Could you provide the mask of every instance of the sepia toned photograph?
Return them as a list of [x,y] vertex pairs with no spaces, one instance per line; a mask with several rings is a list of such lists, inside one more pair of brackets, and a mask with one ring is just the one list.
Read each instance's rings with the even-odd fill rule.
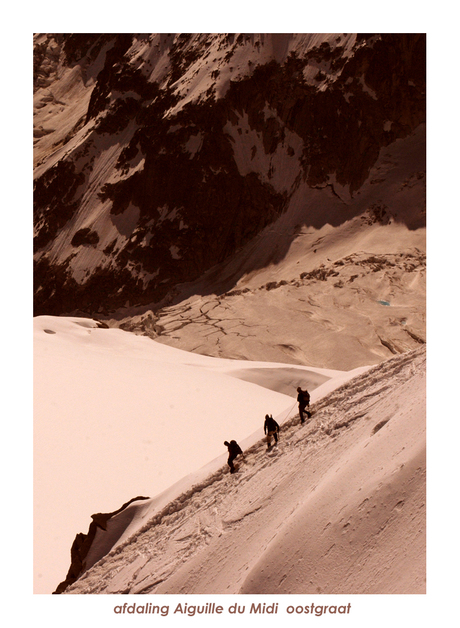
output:
[[[195,615],[220,614],[213,596],[234,595],[231,615],[274,615],[282,611],[305,622],[312,616],[350,615],[354,595],[423,595],[427,594],[426,481],[426,95],[426,33],[35,33],[33,46],[33,593],[61,595],[150,595],[113,603],[112,614]],[[174,604],[166,595],[184,596]]]

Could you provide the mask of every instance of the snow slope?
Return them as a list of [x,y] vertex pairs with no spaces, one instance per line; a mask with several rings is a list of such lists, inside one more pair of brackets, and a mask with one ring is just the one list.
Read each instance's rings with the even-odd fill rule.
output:
[[[194,285],[182,285],[174,305],[158,313],[162,344],[205,354],[246,359],[233,362],[194,356],[118,330],[101,329],[92,320],[39,318],[35,322],[35,591],[50,592],[63,577],[69,563],[69,551],[75,532],[87,530],[90,513],[113,511],[136,494],[154,497],[134,504],[110,520],[106,535],[99,531],[87,561],[97,569],[113,560],[102,556],[116,543],[120,578],[113,579],[103,568],[99,586],[115,591],[220,590],[228,584],[222,573],[206,579],[207,559],[234,569],[231,586],[245,592],[296,590],[297,579],[306,582],[305,555],[319,558],[327,571],[311,578],[318,592],[336,591],[340,579],[351,590],[421,590],[422,565],[408,555],[393,560],[390,555],[400,540],[390,536],[406,530],[416,550],[424,545],[413,529],[411,514],[420,503],[421,482],[415,478],[414,503],[397,509],[376,535],[376,526],[393,506],[391,498],[378,492],[394,470],[388,459],[395,446],[390,437],[374,452],[375,445],[397,424],[397,439],[418,433],[413,414],[421,418],[422,406],[409,410],[409,397],[423,395],[421,380],[400,397],[406,422],[395,418],[370,438],[365,429],[368,420],[377,425],[388,409],[378,387],[367,415],[327,434],[349,411],[344,398],[329,395],[356,366],[372,364],[424,343],[424,228],[424,129],[411,120],[412,136],[384,146],[366,181],[354,195],[336,180],[335,150],[326,152],[335,164],[327,178],[307,182],[294,179],[302,149],[298,126],[286,126],[268,99],[264,110],[268,135],[249,123],[251,109],[236,108],[223,129],[231,139],[233,160],[242,178],[254,170],[263,182],[270,180],[277,192],[292,193],[289,209],[225,264],[211,270]],[[86,77],[67,67],[59,77],[61,91],[46,83],[35,99],[37,177],[62,159],[87,177],[76,214],[49,244],[53,256],[67,261],[77,284],[100,263],[113,263],[107,252],[114,239],[124,247],[133,236],[146,243],[152,241],[152,231],[135,231],[140,212],[134,202],[121,214],[112,214],[109,203],[98,196],[104,183],[116,183],[146,168],[142,151],[126,162],[127,172],[114,172],[123,148],[129,146],[136,126],[131,123],[108,136],[92,133],[92,119],[80,127],[107,48],[103,48]],[[293,391],[299,382],[315,390],[314,401],[337,399],[324,416],[299,432],[299,442],[266,465],[261,438],[262,415],[271,411],[287,429],[279,450],[298,439],[289,418],[294,411]],[[225,48],[213,59],[192,62],[174,89],[182,98],[170,116],[208,91],[213,73],[218,97],[231,92],[231,81],[247,73],[247,43],[235,53],[231,67],[221,63]],[[148,519],[155,517],[164,540],[165,509],[177,514],[179,549],[185,545],[190,560],[171,577],[167,567],[126,544],[130,535],[146,540]],[[155,50],[140,36],[130,50],[130,65],[152,71],[150,79],[160,79],[168,73],[167,36],[160,35]],[[362,578],[343,571],[354,557],[339,537],[331,500],[356,517],[357,539],[344,527],[344,538],[350,537],[359,554],[366,557]],[[263,54],[279,61],[304,41],[306,48],[337,39],[335,35],[316,35],[311,41],[282,34],[261,39]],[[239,484],[227,484],[222,440],[235,436],[250,452]],[[203,152],[203,135],[192,128],[184,136],[185,164]],[[341,101],[344,108],[354,98],[375,99],[363,75],[356,75],[354,96],[349,83]],[[234,544],[245,538],[242,554],[231,566],[225,563],[225,541]],[[311,65],[303,78],[323,92],[317,68],[334,78],[331,68]],[[177,203],[158,204],[159,226],[177,217]],[[305,518],[311,523],[299,560],[291,556]],[[73,236],[88,231],[99,239],[99,248],[88,242],[72,245]],[[350,486],[367,496],[375,511],[360,510]],[[191,532],[181,518],[189,504],[197,505],[203,520],[190,515]],[[163,558],[178,568],[184,556],[167,546]],[[180,259],[177,237],[166,246],[167,261]],[[287,145],[277,142],[267,154],[267,141],[274,141],[279,123],[284,129]],[[389,133],[393,123],[378,116],[374,131]],[[105,301],[91,310],[110,313],[104,288],[94,293]],[[109,103],[136,95],[113,90]],[[53,198],[62,201],[67,191],[65,177]],[[144,283],[156,278],[157,270],[147,269],[140,276]],[[393,576],[407,564],[412,570],[408,579]],[[217,511],[208,511],[200,499],[208,494]],[[370,400],[358,390],[353,402],[358,406]],[[157,586],[150,576],[157,569],[166,575]],[[355,36],[343,38],[347,58]],[[119,303],[138,303],[126,290]],[[297,464],[290,449],[308,454]],[[386,575],[372,562],[375,556],[386,565]],[[222,486],[236,498],[226,506]],[[212,554],[198,552],[208,539]],[[255,481],[244,475],[253,463]],[[372,119],[362,110],[359,125]],[[254,518],[262,528],[261,534],[251,528]],[[406,486],[402,472],[396,491]],[[270,493],[262,493],[264,473]],[[412,458],[400,463],[411,471]],[[114,283],[118,294],[122,289],[119,277]],[[54,64],[58,50],[49,49]],[[375,474],[377,487],[367,482]],[[392,389],[402,381],[390,379]],[[247,358],[271,362],[246,362]]]
[[133,520],[112,551],[68,589],[68,593],[245,594],[388,594],[425,592],[425,348],[395,357],[362,373],[324,397],[317,392],[313,418],[302,427],[296,418],[283,422],[279,445],[268,451],[262,439],[245,449],[245,458],[235,476],[228,473],[219,458],[220,466],[201,480],[192,474],[187,488],[175,499],[133,503],[126,511],[109,521],[107,532],[98,529],[95,545],[110,544],[129,519]]
[[[284,362],[345,370],[380,362],[394,354],[414,349],[426,339],[426,228],[407,228],[425,212],[425,130],[423,124],[411,136],[383,149],[366,182],[354,199],[344,202],[328,188],[305,190],[282,216],[263,230],[232,259],[216,266],[195,282],[178,286],[176,297],[161,308],[134,307],[119,311],[117,317],[103,316],[108,325],[120,325],[148,333],[170,346],[217,357]],[[346,214],[350,217],[335,225],[334,216]],[[309,222],[304,219],[305,203],[309,209]],[[330,222],[322,226],[320,221],[325,215]]]
[[64,578],[70,563],[70,548],[77,532],[87,532],[91,513],[112,512],[137,495],[154,497],[216,458],[220,467],[225,457],[224,440],[235,439],[242,442],[252,434],[259,440],[264,416],[267,412],[284,419],[295,406],[295,388],[300,384],[312,390],[325,382],[348,375],[341,372],[279,364],[224,360],[188,353],[118,329],[102,329],[96,321],[79,318],[42,317],[34,318],[34,590],[38,593],[51,593]]

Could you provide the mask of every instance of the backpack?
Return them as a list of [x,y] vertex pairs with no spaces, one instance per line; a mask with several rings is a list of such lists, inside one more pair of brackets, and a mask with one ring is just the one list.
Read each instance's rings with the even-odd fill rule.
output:
[[229,444],[231,449],[230,448],[230,453],[235,456],[243,453],[240,447],[236,441],[235,440],[231,440]]
[[266,424],[268,431],[277,431],[279,430],[279,426],[277,422],[274,420],[272,416],[271,416],[266,419]]

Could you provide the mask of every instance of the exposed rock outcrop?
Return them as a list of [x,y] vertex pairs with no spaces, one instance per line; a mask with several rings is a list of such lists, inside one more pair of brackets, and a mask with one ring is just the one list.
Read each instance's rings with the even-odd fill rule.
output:
[[86,570],[86,558],[94,540],[98,526],[103,530],[107,530],[107,522],[115,515],[123,511],[132,503],[139,500],[145,500],[150,498],[138,496],[130,500],[124,504],[117,510],[111,513],[96,513],[91,516],[92,520],[87,534],[81,533],[77,534],[71,548],[71,564],[65,580],[59,584],[53,594],[60,594],[64,592],[66,588],[76,581]]
[[[155,303],[166,297],[177,284],[198,278],[208,269],[228,258],[288,209],[295,192],[329,185],[352,197],[367,178],[381,147],[411,133],[425,118],[425,36],[416,34],[350,35],[91,35],[36,35],[35,40],[34,76],[35,88],[35,189],[34,193],[35,313],[60,314],[80,310],[93,314],[102,308],[112,311],[125,305]],[[318,228],[328,220],[339,224],[350,217],[347,213],[324,217],[306,206],[303,221]]]

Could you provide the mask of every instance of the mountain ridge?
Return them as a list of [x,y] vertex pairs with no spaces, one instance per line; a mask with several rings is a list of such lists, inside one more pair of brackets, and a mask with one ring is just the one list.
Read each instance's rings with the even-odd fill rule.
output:
[[118,593],[141,594],[226,593],[267,594],[422,593],[425,589],[425,542],[424,523],[425,501],[425,430],[424,407],[425,347],[387,360],[357,376],[312,404],[313,418],[301,427],[295,415],[282,422],[279,445],[268,451],[262,439],[247,449],[235,477],[221,467],[159,510],[154,501],[149,518],[148,501],[132,505],[133,513],[125,518],[131,533],[113,537],[109,526],[119,529],[115,517],[107,522],[107,531],[97,529],[92,565],[65,591],[70,594]]
[[[261,514],[269,530],[248,561],[226,562],[235,592],[249,592],[292,591],[303,581],[312,593],[340,591],[332,561],[339,549],[355,568],[350,573],[339,560],[347,592],[424,592],[424,391],[426,236],[425,34],[34,34],[34,344],[36,439],[36,586],[45,589],[54,573],[63,571],[61,560],[86,514],[101,509],[85,538],[77,536],[70,578],[79,577],[72,591],[97,592],[228,591],[217,571],[241,531]],[[241,479],[259,471],[276,493],[273,507],[244,481],[227,485],[235,499],[228,509],[212,488],[227,480],[224,457],[215,460],[225,438],[249,438],[265,412],[284,409],[298,384],[310,387],[319,421],[299,428],[291,416],[285,426],[289,445],[298,445],[299,460],[289,457],[278,468],[288,490],[291,461],[307,486],[294,505],[271,474],[278,465],[275,451],[264,453],[260,434],[247,445],[254,467],[241,465]],[[166,565],[149,565],[152,545],[148,539],[138,555],[113,554],[98,520],[116,537],[112,523],[129,534],[161,505],[172,524],[160,540],[169,560],[168,542],[179,548],[172,577]],[[190,496],[202,518],[191,511],[190,525],[181,520],[181,504],[171,495],[193,477],[215,504],[216,512]],[[352,388],[330,393],[335,379],[348,378],[358,368],[374,374],[353,389],[353,408],[346,396]],[[300,559],[291,545],[306,518],[313,517],[308,539]],[[327,480],[348,519],[340,520],[328,506],[328,492],[318,488]],[[128,496],[150,494],[151,487],[162,492],[157,501],[127,502]],[[114,557],[121,567],[120,581],[104,568]],[[187,416],[179,410],[178,384],[189,402]],[[319,575],[304,557],[311,555],[327,567]],[[59,499],[67,499],[73,483],[75,500],[63,514]],[[49,551],[59,546],[59,565],[49,566]],[[84,575],[80,543],[91,555]],[[332,405],[315,402],[318,388]],[[190,414],[203,431],[189,430]],[[320,518],[308,509],[318,499]],[[191,559],[181,568],[180,549]],[[55,456],[49,461],[49,442],[55,443]],[[217,468],[194,469],[210,460]],[[278,558],[277,566],[265,551],[269,547]],[[56,520],[60,521],[60,539],[53,533]],[[176,463],[168,469],[172,444]],[[300,571],[282,561],[287,554]],[[369,480],[379,475],[383,490]],[[407,552],[398,536],[412,544]],[[342,483],[347,476],[356,493]],[[362,477],[358,458],[369,475]]]
[[[103,309],[113,312],[126,305],[158,303],[172,293],[176,285],[200,278],[209,268],[232,257],[295,203],[303,205],[301,222],[313,215],[323,221],[321,206],[312,212],[303,199],[310,189],[327,186],[342,198],[350,198],[362,187],[382,147],[411,134],[424,120],[424,35],[100,35],[35,35],[34,153],[36,162],[34,198],[35,246],[35,314],[65,314],[79,309],[90,314]],[[335,208],[335,220],[342,220]]]

